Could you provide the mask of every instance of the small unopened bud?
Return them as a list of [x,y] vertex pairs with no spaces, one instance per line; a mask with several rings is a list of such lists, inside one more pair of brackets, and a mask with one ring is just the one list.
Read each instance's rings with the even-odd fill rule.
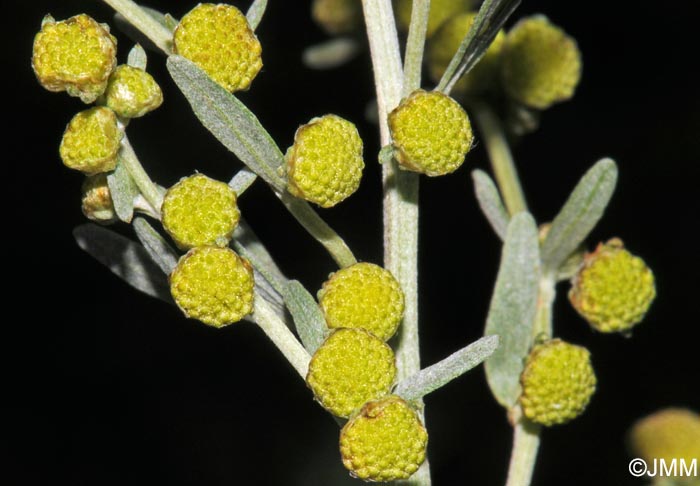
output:
[[110,224],[118,219],[114,209],[113,202],[107,180],[106,174],[96,174],[98,175],[88,176],[84,181],[82,187],[82,212],[90,220],[103,224]]

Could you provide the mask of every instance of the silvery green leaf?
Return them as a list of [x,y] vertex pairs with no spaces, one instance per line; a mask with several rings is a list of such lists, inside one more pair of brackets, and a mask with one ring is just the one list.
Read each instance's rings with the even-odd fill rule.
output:
[[127,60],[127,64],[132,67],[138,68],[146,71],[147,63],[147,56],[145,50],[137,42],[129,52]]
[[484,172],[480,170],[473,170],[472,175],[475,192],[479,206],[494,230],[501,240],[505,240],[508,223],[510,218],[504,206],[497,188],[492,179]]
[[409,401],[418,399],[440,388],[478,365],[488,358],[498,348],[499,342],[498,336],[486,336],[456,352],[439,362],[424,369],[400,382],[393,392]]
[[254,172],[280,193],[285,190],[285,183],[277,170],[284,162],[283,154],[253,113],[234,96],[212,80],[207,74],[190,61],[180,56],[173,55],[168,57],[167,66],[174,80],[191,105],[195,114],[206,128],[226,147]]
[[257,179],[257,175],[248,169],[244,167],[236,173],[234,177],[230,180],[229,185],[234,191],[238,197],[245,192],[255,181]]
[[598,162],[583,176],[554,220],[542,246],[542,260],[545,271],[550,272],[556,272],[559,267],[577,248],[581,244],[603,215],[604,211],[612,196],[616,185],[618,171],[615,163],[610,159],[603,159]]
[[254,0],[246,13],[246,17],[250,26],[253,31],[257,28],[265,12],[267,5],[267,0]]
[[485,0],[480,9],[472,25],[449,64],[435,90],[449,94],[454,85],[461,77],[469,72],[483,56],[497,34],[509,17],[520,4],[520,0]]
[[381,166],[391,162],[394,157],[395,149],[393,145],[387,145],[382,147],[378,155],[378,160]]
[[138,238],[152,259],[166,275],[170,275],[178,263],[179,257],[175,251],[155,229],[143,218],[137,217],[133,223],[134,230]]
[[95,258],[112,272],[134,288],[150,296],[158,298],[172,304],[167,277],[151,259],[148,253],[138,244],[112,231],[94,224],[85,224],[75,228],[73,234],[79,247]]
[[180,21],[169,13],[165,13],[162,20],[163,24],[173,32],[178,25]]
[[140,193],[136,185],[120,159],[114,171],[107,176],[107,181],[115,211],[120,220],[130,224],[133,217],[135,199]]
[[[147,49],[153,51],[161,51],[153,42],[136,27],[129,22],[121,13],[116,13],[114,17],[115,23],[120,31],[124,32],[130,39]],[[168,14],[164,14],[157,10],[152,8],[140,5],[138,7],[159,24],[166,28],[168,32],[173,32],[178,23],[178,21]]]
[[255,292],[267,301],[269,305],[274,311],[277,316],[284,321],[291,327],[288,321],[288,317],[284,303],[282,298],[277,291],[258,270],[254,268]]
[[485,363],[487,381],[495,398],[503,407],[510,408],[515,404],[520,394],[520,386],[519,381],[525,359],[530,349],[533,338],[533,329],[537,303],[539,281],[540,277],[538,231],[534,220],[529,213],[521,212],[512,217],[508,227],[502,253],[500,266],[488,314],[485,335],[499,335],[501,345]]
[[355,57],[359,51],[359,45],[356,39],[349,37],[336,37],[321,43],[306,48],[302,54],[302,60],[305,65],[312,69],[323,70],[335,68],[347,63]]
[[324,340],[327,329],[325,318],[319,306],[314,298],[304,287],[301,283],[295,280],[292,280],[287,283],[284,297],[285,303],[293,318],[297,332],[304,346],[312,356]]

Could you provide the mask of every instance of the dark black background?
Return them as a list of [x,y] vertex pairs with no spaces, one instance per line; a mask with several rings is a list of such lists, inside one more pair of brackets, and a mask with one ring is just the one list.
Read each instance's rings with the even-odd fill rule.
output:
[[[81,176],[62,167],[56,150],[65,124],[83,105],[74,98],[41,90],[30,68],[32,39],[46,11],[61,19],[82,12],[111,23],[111,11],[96,0],[7,1],[3,17],[3,103],[4,229],[2,358],[1,484],[13,485],[319,485],[351,484],[337,453],[337,425],[312,400],[310,392],[260,331],[246,323],[218,331],[184,319],[176,309],[134,292],[76,247],[70,229],[84,221],[79,208]],[[542,11],[577,38],[584,55],[584,76],[575,99],[546,112],[541,128],[514,149],[532,212],[541,222],[552,218],[583,171],[601,156],[614,156],[621,170],[619,186],[606,215],[590,239],[589,244],[618,235],[656,271],[658,298],[632,338],[594,334],[566,303],[564,284],[556,308],[555,334],[591,349],[600,384],[588,411],[574,423],[545,431],[535,485],[642,484],[628,475],[623,433],[636,418],[666,405],[700,406],[698,344],[698,203],[700,110],[697,73],[698,43],[688,2],[675,2],[672,10],[662,2],[524,2],[517,15]],[[250,92],[241,95],[284,149],[291,143],[295,127],[313,117],[330,111],[357,122],[366,144],[367,173],[360,191],[338,208],[321,212],[363,260],[381,261],[379,171],[372,157],[378,150],[374,126],[363,122],[363,108],[372,95],[369,56],[361,56],[344,68],[327,72],[313,72],[300,65],[301,49],[326,37],[308,18],[309,2],[273,0],[258,32],[263,45],[265,66]],[[480,336],[499,257],[499,242],[476,208],[468,171],[489,166],[479,145],[456,175],[422,181],[420,289],[423,362],[431,364]],[[427,398],[431,464],[436,485],[504,483],[511,434],[503,413],[489,393],[479,368]],[[164,107],[129,126],[129,136],[151,175],[166,187],[196,169],[226,181],[239,163],[199,125],[165,71],[163,58],[153,53],[148,66],[165,90]],[[316,290],[334,265],[260,183],[241,199],[242,210],[288,274]],[[194,4],[153,0],[150,5],[182,16]],[[122,63],[132,42],[118,33]]]

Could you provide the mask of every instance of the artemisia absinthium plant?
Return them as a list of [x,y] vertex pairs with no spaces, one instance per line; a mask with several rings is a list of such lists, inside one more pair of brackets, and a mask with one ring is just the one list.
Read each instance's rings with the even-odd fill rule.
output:
[[[70,119],[58,151],[65,166],[85,173],[82,210],[88,218],[104,225],[119,222],[132,224],[138,243],[94,224],[81,226],[74,231],[79,244],[137,289],[176,304],[187,317],[220,329],[246,319],[259,325],[304,379],[319,404],[343,423],[339,443],[340,459],[352,475],[365,481],[403,481],[422,486],[430,484],[422,398],[485,360],[488,381],[495,398],[506,408],[515,432],[508,485],[529,485],[539,440],[539,427],[566,423],[583,413],[595,390],[596,380],[589,350],[554,337],[551,315],[557,281],[571,280],[570,301],[596,332],[627,334],[641,321],[655,296],[653,273],[615,237],[588,254],[582,243],[602,215],[615,187],[617,168],[610,159],[599,162],[583,177],[554,221],[537,227],[527,208],[507,142],[509,136],[521,136],[535,129],[542,110],[572,97],[581,75],[581,56],[574,39],[543,15],[522,18],[506,32],[502,29],[518,0],[486,0],[480,8],[473,0],[395,0],[399,31],[408,32],[402,77],[400,53],[391,0],[314,0],[312,16],[331,36],[348,36],[358,44],[364,17],[379,100],[377,107],[383,150],[368,158],[355,123],[332,113],[321,113],[299,127],[285,155],[257,119],[233,94],[251,88],[263,65],[263,52],[255,31],[268,2],[255,0],[245,14],[231,4],[197,4],[179,20],[125,0],[104,0],[166,56],[168,70],[203,125],[247,166],[226,183],[199,173],[188,174],[167,190],[150,180],[125,134],[130,119],[146,115],[164,102],[161,88],[146,70],[147,54],[138,44],[129,49],[126,64],[117,63],[117,42],[109,27],[82,13],[61,21],[46,15],[34,40],[32,66],[40,84],[50,91],[64,91],[90,105]],[[477,200],[504,245],[501,264],[486,322],[485,337],[422,370],[418,359],[416,274],[417,190],[420,177],[458,176],[479,131],[490,155],[497,183],[482,171],[473,171]],[[240,211],[237,201],[258,178],[265,182],[299,223],[328,251],[338,265],[314,298],[299,282],[283,275]],[[366,162],[384,164],[386,266],[357,261],[343,240],[324,222],[313,207],[330,208],[352,196],[360,184]],[[353,49],[332,39],[321,55],[304,58],[320,67],[338,64]],[[634,434],[641,445],[651,433],[647,425]],[[419,78],[424,61],[432,81],[422,85]],[[126,258],[131,251],[147,260]],[[158,232],[146,218],[163,228]]]

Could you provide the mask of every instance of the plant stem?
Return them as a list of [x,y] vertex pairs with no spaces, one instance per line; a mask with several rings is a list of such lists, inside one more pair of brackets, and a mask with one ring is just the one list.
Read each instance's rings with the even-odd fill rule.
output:
[[511,216],[522,211],[527,211],[527,205],[523,193],[518,175],[505,133],[497,116],[485,103],[474,103],[471,107],[476,118],[487,149],[496,180],[508,211]]
[[425,42],[430,6],[430,0],[413,0],[412,7],[412,12],[407,41],[406,47],[404,67],[404,77],[403,96],[408,96],[411,92],[420,87],[422,66]]
[[256,295],[254,306],[254,312],[253,317],[258,325],[282,353],[288,361],[301,377],[305,381],[309,364],[311,357],[287,326],[275,313],[268,302]]
[[137,4],[131,0],[103,0],[126,19],[131,24],[148,38],[159,48],[166,54],[172,53],[172,32],[156,20]]
[[127,170],[141,193],[146,200],[156,212],[160,213],[163,197],[160,191],[150,178],[142,166],[131,145],[125,133],[121,142],[120,156],[122,164]]
[[540,440],[540,427],[530,422],[524,417],[520,417],[514,425],[513,445],[506,486],[529,486],[531,482],[539,446]]
[[[531,481],[536,462],[540,439],[539,435],[541,427],[531,422],[523,416],[519,406],[514,410],[515,416],[513,443],[511,458],[506,486],[529,486]],[[549,339],[552,335],[552,308],[556,295],[555,284],[556,280],[554,276],[549,274],[544,274],[540,279],[537,309],[533,331],[533,341],[537,342],[541,339]]]
[[[398,371],[397,379],[401,380],[420,371],[420,359],[418,333],[417,268],[418,196],[419,180],[417,174],[400,171],[395,160],[383,164],[384,216],[384,265],[397,278],[404,292],[406,305],[403,323],[400,328],[396,356]],[[399,103],[402,93],[402,72],[400,54],[391,0],[362,0],[375,78],[381,141],[383,147],[392,144],[386,115]],[[429,467],[427,459],[419,470],[408,480],[399,483],[414,486],[430,486],[431,482]],[[415,82],[416,76],[408,76]],[[417,9],[419,13],[425,9]]]

